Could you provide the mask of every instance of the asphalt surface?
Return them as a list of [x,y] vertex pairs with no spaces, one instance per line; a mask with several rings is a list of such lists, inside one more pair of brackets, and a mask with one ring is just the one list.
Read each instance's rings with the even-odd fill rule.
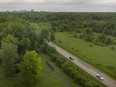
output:
[[[56,51],[63,55],[63,56],[71,61],[77,65],[85,71],[100,81],[104,84],[109,87],[116,87],[116,81],[112,79],[105,74],[98,70],[93,67],[85,62],[74,56],[70,53],[66,51],[60,47],[55,44],[51,42],[48,43],[48,44],[53,47],[55,47]],[[102,82],[100,79],[96,78],[96,74],[101,74],[99,75],[103,76],[104,80]],[[69,57],[73,58],[75,60],[71,60]]]

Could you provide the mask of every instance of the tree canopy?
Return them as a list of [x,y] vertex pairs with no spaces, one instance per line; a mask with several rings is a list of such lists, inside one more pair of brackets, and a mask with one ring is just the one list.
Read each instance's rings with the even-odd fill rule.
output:
[[24,56],[23,59],[23,61],[19,63],[18,67],[19,66],[20,73],[19,74],[20,77],[18,77],[22,79],[19,79],[23,82],[27,82],[25,83],[31,84],[35,82],[38,78],[38,76],[40,76],[42,72],[42,66],[41,59],[35,51],[27,51]]

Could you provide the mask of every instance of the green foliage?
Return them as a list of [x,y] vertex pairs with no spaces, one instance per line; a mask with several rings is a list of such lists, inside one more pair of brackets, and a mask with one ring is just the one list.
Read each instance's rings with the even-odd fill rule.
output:
[[[0,58],[3,64],[3,56],[8,58],[9,59],[13,60],[10,67],[15,67],[13,66],[21,61],[23,62],[23,58],[21,56],[28,50],[34,50],[39,51],[38,48],[43,52],[46,53],[51,56],[53,61],[57,61],[58,63],[57,65],[61,67],[63,67],[59,64],[61,64],[65,61],[64,60],[56,59],[56,55],[52,54],[52,52],[55,52],[54,48],[47,46],[48,45],[44,43],[45,40],[49,40],[49,36],[50,32],[63,31],[67,31],[76,32],[75,35],[73,33],[73,38],[83,39],[90,42],[87,43],[91,42],[95,43],[99,45],[99,44],[103,46],[112,45],[114,40],[114,38],[110,36],[116,36],[116,28],[115,13],[108,13],[108,15],[105,14],[107,13],[58,13],[40,12],[27,12],[23,13],[0,13],[0,45],[2,49],[1,51],[0,49]],[[70,68],[67,69],[66,73],[72,77],[75,72],[76,74],[76,71],[69,66]],[[70,36],[66,39],[66,38],[63,40],[57,40],[60,42],[57,44],[65,44],[63,47],[65,47],[65,45],[68,45],[67,49],[71,44],[66,44],[68,42],[64,40],[69,40]],[[69,48],[74,48],[73,50],[76,54],[77,52],[79,53],[81,52],[80,49],[76,49],[82,47],[77,45],[75,46]],[[56,39],[53,34],[50,35],[50,40],[53,41]],[[20,60],[16,58],[16,61],[14,55],[19,55],[18,54],[18,52],[20,56]],[[87,81],[88,86],[90,86],[91,87],[90,82],[91,81]],[[39,26],[39,28],[32,24],[33,23],[37,24],[36,26],[40,25]],[[90,48],[89,46],[89,50],[97,46],[93,46]],[[92,56],[94,53],[91,53],[92,55],[88,55],[93,57],[91,58],[94,58],[94,56]],[[70,73],[69,72],[70,70],[75,71]],[[113,56],[108,56],[108,58],[111,58]],[[52,26],[52,30],[50,29],[51,24]],[[15,73],[16,70],[14,69],[13,73]],[[3,53],[3,50],[5,51],[7,53]],[[82,77],[84,81],[84,77],[83,76],[79,76]],[[65,64],[63,66],[64,69],[64,66],[68,66]],[[9,48],[5,48],[6,45]],[[87,54],[82,52],[83,53],[82,55]],[[111,49],[113,50],[113,48],[109,47]],[[100,57],[105,58],[105,57],[100,56]],[[87,49],[86,53],[87,52],[89,54]],[[3,49],[3,45],[4,45],[4,49]],[[10,49],[14,49],[10,51]],[[89,59],[86,61],[90,61]],[[97,33],[98,35],[94,34]],[[63,36],[61,39],[64,38]],[[72,43],[75,42],[74,40]],[[77,37],[80,36],[80,38]],[[116,52],[114,51],[112,51],[112,52]],[[11,54],[12,54],[13,54],[12,57]],[[93,60],[92,64],[94,62]],[[92,83],[91,83],[92,85],[94,84]],[[104,66],[99,66],[102,67]]]
[[115,18],[115,13],[111,14],[113,13],[109,13],[110,14],[106,15],[107,13],[56,13],[58,14],[54,14],[54,19],[56,19],[55,22],[52,18],[52,23],[51,21],[52,26],[56,28],[56,31],[76,31],[78,33],[82,32],[82,31],[86,29],[84,28],[89,28],[93,30],[93,32],[102,33],[104,33],[106,35],[110,35],[115,36],[116,34],[115,35],[116,28],[116,24],[115,26],[116,21],[114,20]]
[[[64,73],[65,73],[69,76],[78,84],[79,84],[84,87],[103,87],[103,85],[102,85],[95,80],[94,81],[92,77],[91,77],[78,67],[76,66],[72,63],[62,57],[61,58],[58,54],[54,53],[55,54],[50,55],[51,59],[56,63],[56,65],[62,69]],[[52,56],[55,55],[57,56]]]
[[102,34],[97,37],[96,42],[106,44],[112,44],[112,38],[110,37],[105,36],[105,34]]
[[92,41],[93,39],[91,35],[86,35],[85,40],[88,41]]
[[42,39],[44,40],[44,39],[48,40],[49,30],[44,28],[42,30],[41,28],[41,33],[40,34]]
[[19,72],[19,77],[21,82],[24,83],[32,84],[33,83],[38,79],[42,72],[42,66],[41,59],[35,51],[27,51],[23,58],[23,61],[19,63],[18,67],[19,65],[20,74]]
[[56,52],[55,48],[50,46],[45,42],[40,46],[39,50],[43,53],[50,55],[52,53]]
[[88,28],[84,29],[85,31],[84,32],[84,36],[88,35],[92,35],[92,29]]
[[26,50],[30,50],[31,48],[31,42],[29,38],[22,38],[19,42],[18,44],[19,48],[18,49],[19,53],[25,53]]
[[3,38],[2,41],[3,42],[7,43],[11,43],[15,45],[19,44],[18,43],[18,38],[16,38],[13,36],[9,34],[9,35]]
[[[31,87],[29,86],[34,87],[67,87],[67,85],[61,78],[62,75],[63,77],[71,86],[75,87],[79,86],[77,87],[82,87],[80,86],[74,82],[73,81],[71,78],[64,73],[63,73],[61,69],[55,65],[55,63],[51,61],[49,56],[41,54],[42,58],[42,68],[43,66],[42,74],[39,78],[39,81],[38,81],[34,84],[33,85],[25,86],[22,84],[17,84],[18,80],[17,78],[9,78],[2,76],[3,72],[3,68],[0,64],[0,76],[1,74],[0,79],[0,87]],[[53,66],[55,70],[56,71],[52,71],[49,67],[46,62],[46,60]],[[60,74],[60,76],[57,74],[58,73]],[[45,57],[46,59],[45,61],[44,59]],[[29,83],[25,83],[23,84],[27,84]],[[57,73],[56,72],[57,70]]]
[[50,41],[54,41],[55,39],[55,35],[56,34],[52,33],[50,35]]
[[115,50],[115,48],[113,47],[110,48],[113,50]]
[[[24,19],[17,15],[14,16],[13,14],[9,14],[10,18],[6,19],[8,20],[4,22],[6,23],[0,23],[0,40],[4,39],[2,40],[6,42],[7,41],[8,41],[14,44],[18,45],[18,52],[19,54],[23,54],[27,51],[25,50],[37,50],[37,49],[39,46],[40,45],[43,43],[43,40],[39,39],[42,37],[38,32],[40,32],[35,29],[38,29],[32,26],[34,25],[31,25],[28,21],[22,20]],[[7,40],[8,39],[10,40]]]
[[108,35],[110,31],[109,30],[106,26],[103,30],[103,33],[107,35]]
[[2,46],[1,52],[2,64],[4,68],[4,71],[5,75],[10,77],[15,76],[16,72],[16,64],[18,60],[17,46],[11,43],[2,43],[1,48]]

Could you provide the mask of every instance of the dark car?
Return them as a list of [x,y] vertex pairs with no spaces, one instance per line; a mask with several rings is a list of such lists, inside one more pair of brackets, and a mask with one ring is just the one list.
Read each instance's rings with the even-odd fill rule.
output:
[[75,60],[71,57],[69,57],[70,60]]

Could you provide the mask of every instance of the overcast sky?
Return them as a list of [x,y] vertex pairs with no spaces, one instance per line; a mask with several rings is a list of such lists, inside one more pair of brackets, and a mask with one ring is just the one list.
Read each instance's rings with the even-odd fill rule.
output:
[[28,10],[35,9],[33,10],[44,11],[59,11],[64,12],[62,11],[68,12],[66,11],[71,12],[116,12],[116,0],[0,0],[0,11],[13,10],[24,10],[24,9]]

